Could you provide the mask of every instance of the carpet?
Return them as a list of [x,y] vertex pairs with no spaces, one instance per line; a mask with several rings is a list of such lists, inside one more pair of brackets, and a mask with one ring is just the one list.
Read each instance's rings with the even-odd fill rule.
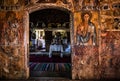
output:
[[30,69],[30,71],[41,71],[54,72],[70,72],[71,70],[71,64],[69,63],[39,63],[31,62],[29,63]]

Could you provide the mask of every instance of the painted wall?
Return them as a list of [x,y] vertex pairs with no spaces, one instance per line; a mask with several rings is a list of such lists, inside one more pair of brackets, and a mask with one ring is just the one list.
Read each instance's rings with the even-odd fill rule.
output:
[[[113,3],[106,0],[105,2],[103,1],[102,1],[98,3],[87,2],[81,3],[83,5],[78,8],[77,6],[74,15],[74,36],[73,53],[74,53],[72,59],[72,79],[98,79],[105,78],[109,79],[114,78],[119,78],[120,72],[120,68],[119,70],[120,64],[120,59],[118,58],[120,55],[119,50],[120,44],[119,40],[120,32],[118,24],[114,24],[120,21],[120,12],[118,17],[118,10],[119,12],[118,8],[114,8],[113,5],[117,4],[115,3]],[[86,11],[92,14],[91,22],[95,25],[96,31],[96,45],[88,43],[92,37],[91,36],[87,36],[87,33],[84,36],[84,32],[86,25],[83,24],[81,16],[82,13],[86,12]],[[91,34],[92,34],[91,30],[88,29],[87,31],[88,32]],[[77,33],[79,31],[82,33]],[[91,0],[89,1],[93,1],[95,0]],[[82,30],[82,26],[84,26],[83,28]],[[88,26],[90,26],[89,23]],[[88,0],[83,0],[86,1]],[[109,6],[108,4],[109,2]],[[81,29],[78,29],[79,28]],[[87,40],[89,41],[86,41]]]
[[16,0],[7,0],[7,2],[4,2],[6,0],[2,0],[3,2],[5,4],[1,4],[0,7],[0,78],[3,79],[18,79],[27,78],[29,74],[29,69],[27,63],[26,56],[27,58],[25,39],[26,39],[25,36],[25,31],[26,31],[24,27],[24,17],[23,13],[24,14],[22,9],[21,9],[23,5],[24,4],[21,4],[22,0],[21,1],[21,2],[18,2],[18,0],[14,1]]
[[[6,0],[1,0],[0,4],[0,57],[0,78],[5,79],[24,79],[29,77],[29,66],[28,68],[29,56],[29,33],[28,35],[29,29],[29,14],[30,12],[44,8],[50,8],[48,7],[57,8],[63,8],[69,10],[73,15],[73,19],[71,19],[71,31],[72,33],[71,38],[75,40],[72,40],[72,79],[86,79],[113,78],[119,78],[120,76],[120,57],[119,59],[120,53],[119,54],[120,45],[120,33],[119,28],[120,18],[119,7],[115,7],[113,6],[118,4],[116,3],[120,3],[119,0],[111,0],[113,1],[107,0],[99,2],[94,2],[98,0],[89,0],[91,1],[83,0],[55,0],[52,5],[52,0],[48,0],[49,2],[46,1],[42,2],[35,0],[31,0],[31,2],[30,2],[26,0],[24,5],[22,0],[16,0],[4,2]],[[93,23],[94,23],[96,34],[96,44],[78,44],[77,39],[77,27],[83,28],[80,26],[82,22],[81,15],[84,11],[88,11],[92,14],[91,21]],[[46,5],[43,3],[47,3]]]

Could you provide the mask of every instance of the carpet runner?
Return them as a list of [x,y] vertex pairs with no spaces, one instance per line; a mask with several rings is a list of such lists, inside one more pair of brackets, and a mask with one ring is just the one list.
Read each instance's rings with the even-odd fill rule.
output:
[[40,63],[30,62],[29,64],[30,68],[30,71],[41,71],[54,72],[70,72],[71,70],[71,63]]

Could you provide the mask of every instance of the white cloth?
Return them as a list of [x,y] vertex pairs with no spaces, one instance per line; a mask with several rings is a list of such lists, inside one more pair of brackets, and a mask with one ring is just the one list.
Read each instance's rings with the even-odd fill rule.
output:
[[50,45],[49,52],[49,57],[52,57],[52,51],[57,51],[55,52],[60,51],[61,53],[61,57],[63,57],[63,46],[62,45],[58,45],[54,44],[55,45]]
[[38,46],[42,46],[42,48],[45,48],[45,40],[43,39],[38,39]]

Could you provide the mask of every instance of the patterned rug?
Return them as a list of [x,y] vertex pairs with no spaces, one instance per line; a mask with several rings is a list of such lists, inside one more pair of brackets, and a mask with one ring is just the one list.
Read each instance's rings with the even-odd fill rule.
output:
[[71,70],[71,64],[69,63],[39,63],[31,62],[29,63],[30,69],[30,71],[41,71],[54,72],[70,72]]

